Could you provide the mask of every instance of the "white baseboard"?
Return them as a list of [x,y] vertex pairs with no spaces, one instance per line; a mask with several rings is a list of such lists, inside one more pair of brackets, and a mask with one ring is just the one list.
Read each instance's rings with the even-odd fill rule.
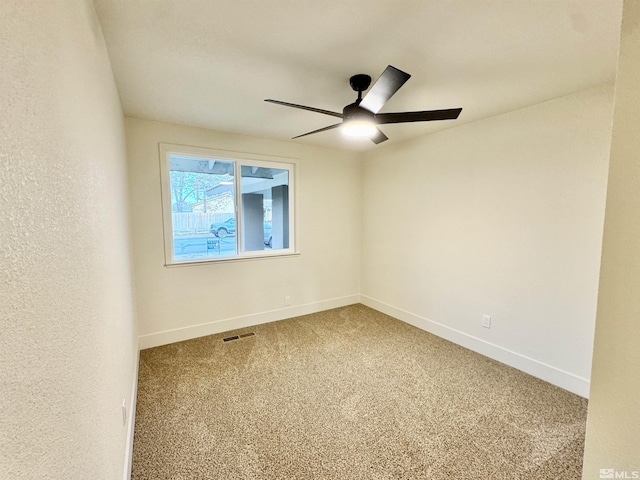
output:
[[364,295],[360,295],[362,304],[410,324],[421,329],[488,357],[510,366],[588,399],[590,380],[586,379],[522,355],[447,326],[393,306]]
[[253,314],[214,321],[206,323],[139,336],[140,349],[145,349],[204,336],[271,322],[345,306],[353,304],[360,303],[360,294],[352,295],[299,305]]
[[131,476],[133,449],[135,419],[138,381],[139,363],[139,347],[136,350],[134,366],[133,379],[128,410],[127,435],[125,449],[125,460],[124,465],[123,480],[130,480]]

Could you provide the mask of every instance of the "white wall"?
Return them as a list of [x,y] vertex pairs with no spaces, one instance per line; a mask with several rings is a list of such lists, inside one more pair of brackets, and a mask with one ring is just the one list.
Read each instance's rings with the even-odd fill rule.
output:
[[599,469],[612,468],[631,476],[640,474],[640,338],[640,98],[638,91],[640,80],[640,3],[634,0],[626,0],[624,4],[620,52],[616,84],[615,110],[609,175],[596,329],[593,368],[585,450],[583,478],[589,480],[599,477]]
[[[363,171],[362,292],[365,303],[585,396],[588,392],[598,280],[612,106],[612,87],[602,87],[492,118],[453,128],[410,142],[373,150],[365,156]],[[492,329],[481,328],[482,314],[492,315]]]
[[81,0],[57,0],[34,2],[4,0],[0,12],[0,347],[0,479],[122,479],[127,447],[128,429],[123,423],[120,404],[124,398],[131,405],[137,348],[130,275],[127,192],[123,117],[103,39],[92,4]]
[[[360,166],[358,154],[224,133],[191,127],[127,118],[126,127],[130,176],[135,270],[139,324],[142,348],[232,329],[240,326],[275,320],[358,301],[360,265]],[[169,143],[258,154],[299,158],[297,213],[297,247],[301,254],[297,256],[212,264],[169,267],[164,266],[158,143]],[[292,306],[285,309],[284,296],[291,296]]]

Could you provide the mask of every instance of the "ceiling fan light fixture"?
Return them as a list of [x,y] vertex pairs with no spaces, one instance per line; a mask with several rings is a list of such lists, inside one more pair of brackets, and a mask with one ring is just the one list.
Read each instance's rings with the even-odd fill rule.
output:
[[375,124],[369,121],[365,120],[353,120],[344,123],[341,128],[342,133],[347,136],[354,137],[361,137],[370,138],[377,133],[377,128]]

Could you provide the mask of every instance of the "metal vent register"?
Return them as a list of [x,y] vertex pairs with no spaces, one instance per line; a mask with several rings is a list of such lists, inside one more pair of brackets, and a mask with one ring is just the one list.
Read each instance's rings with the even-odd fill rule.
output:
[[223,338],[223,342],[228,342],[248,337],[252,336],[256,336],[254,332],[249,332],[243,334],[231,336]]

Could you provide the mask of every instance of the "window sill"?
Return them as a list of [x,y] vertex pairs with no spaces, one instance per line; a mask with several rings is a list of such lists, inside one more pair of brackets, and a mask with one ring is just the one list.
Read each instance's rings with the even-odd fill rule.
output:
[[255,255],[239,257],[231,257],[216,259],[210,259],[202,260],[198,259],[191,261],[184,261],[177,263],[165,263],[164,267],[171,268],[191,266],[213,265],[223,263],[245,262],[248,261],[264,260],[287,257],[296,257],[302,254],[299,252],[289,252],[285,253],[278,253],[266,255]]

